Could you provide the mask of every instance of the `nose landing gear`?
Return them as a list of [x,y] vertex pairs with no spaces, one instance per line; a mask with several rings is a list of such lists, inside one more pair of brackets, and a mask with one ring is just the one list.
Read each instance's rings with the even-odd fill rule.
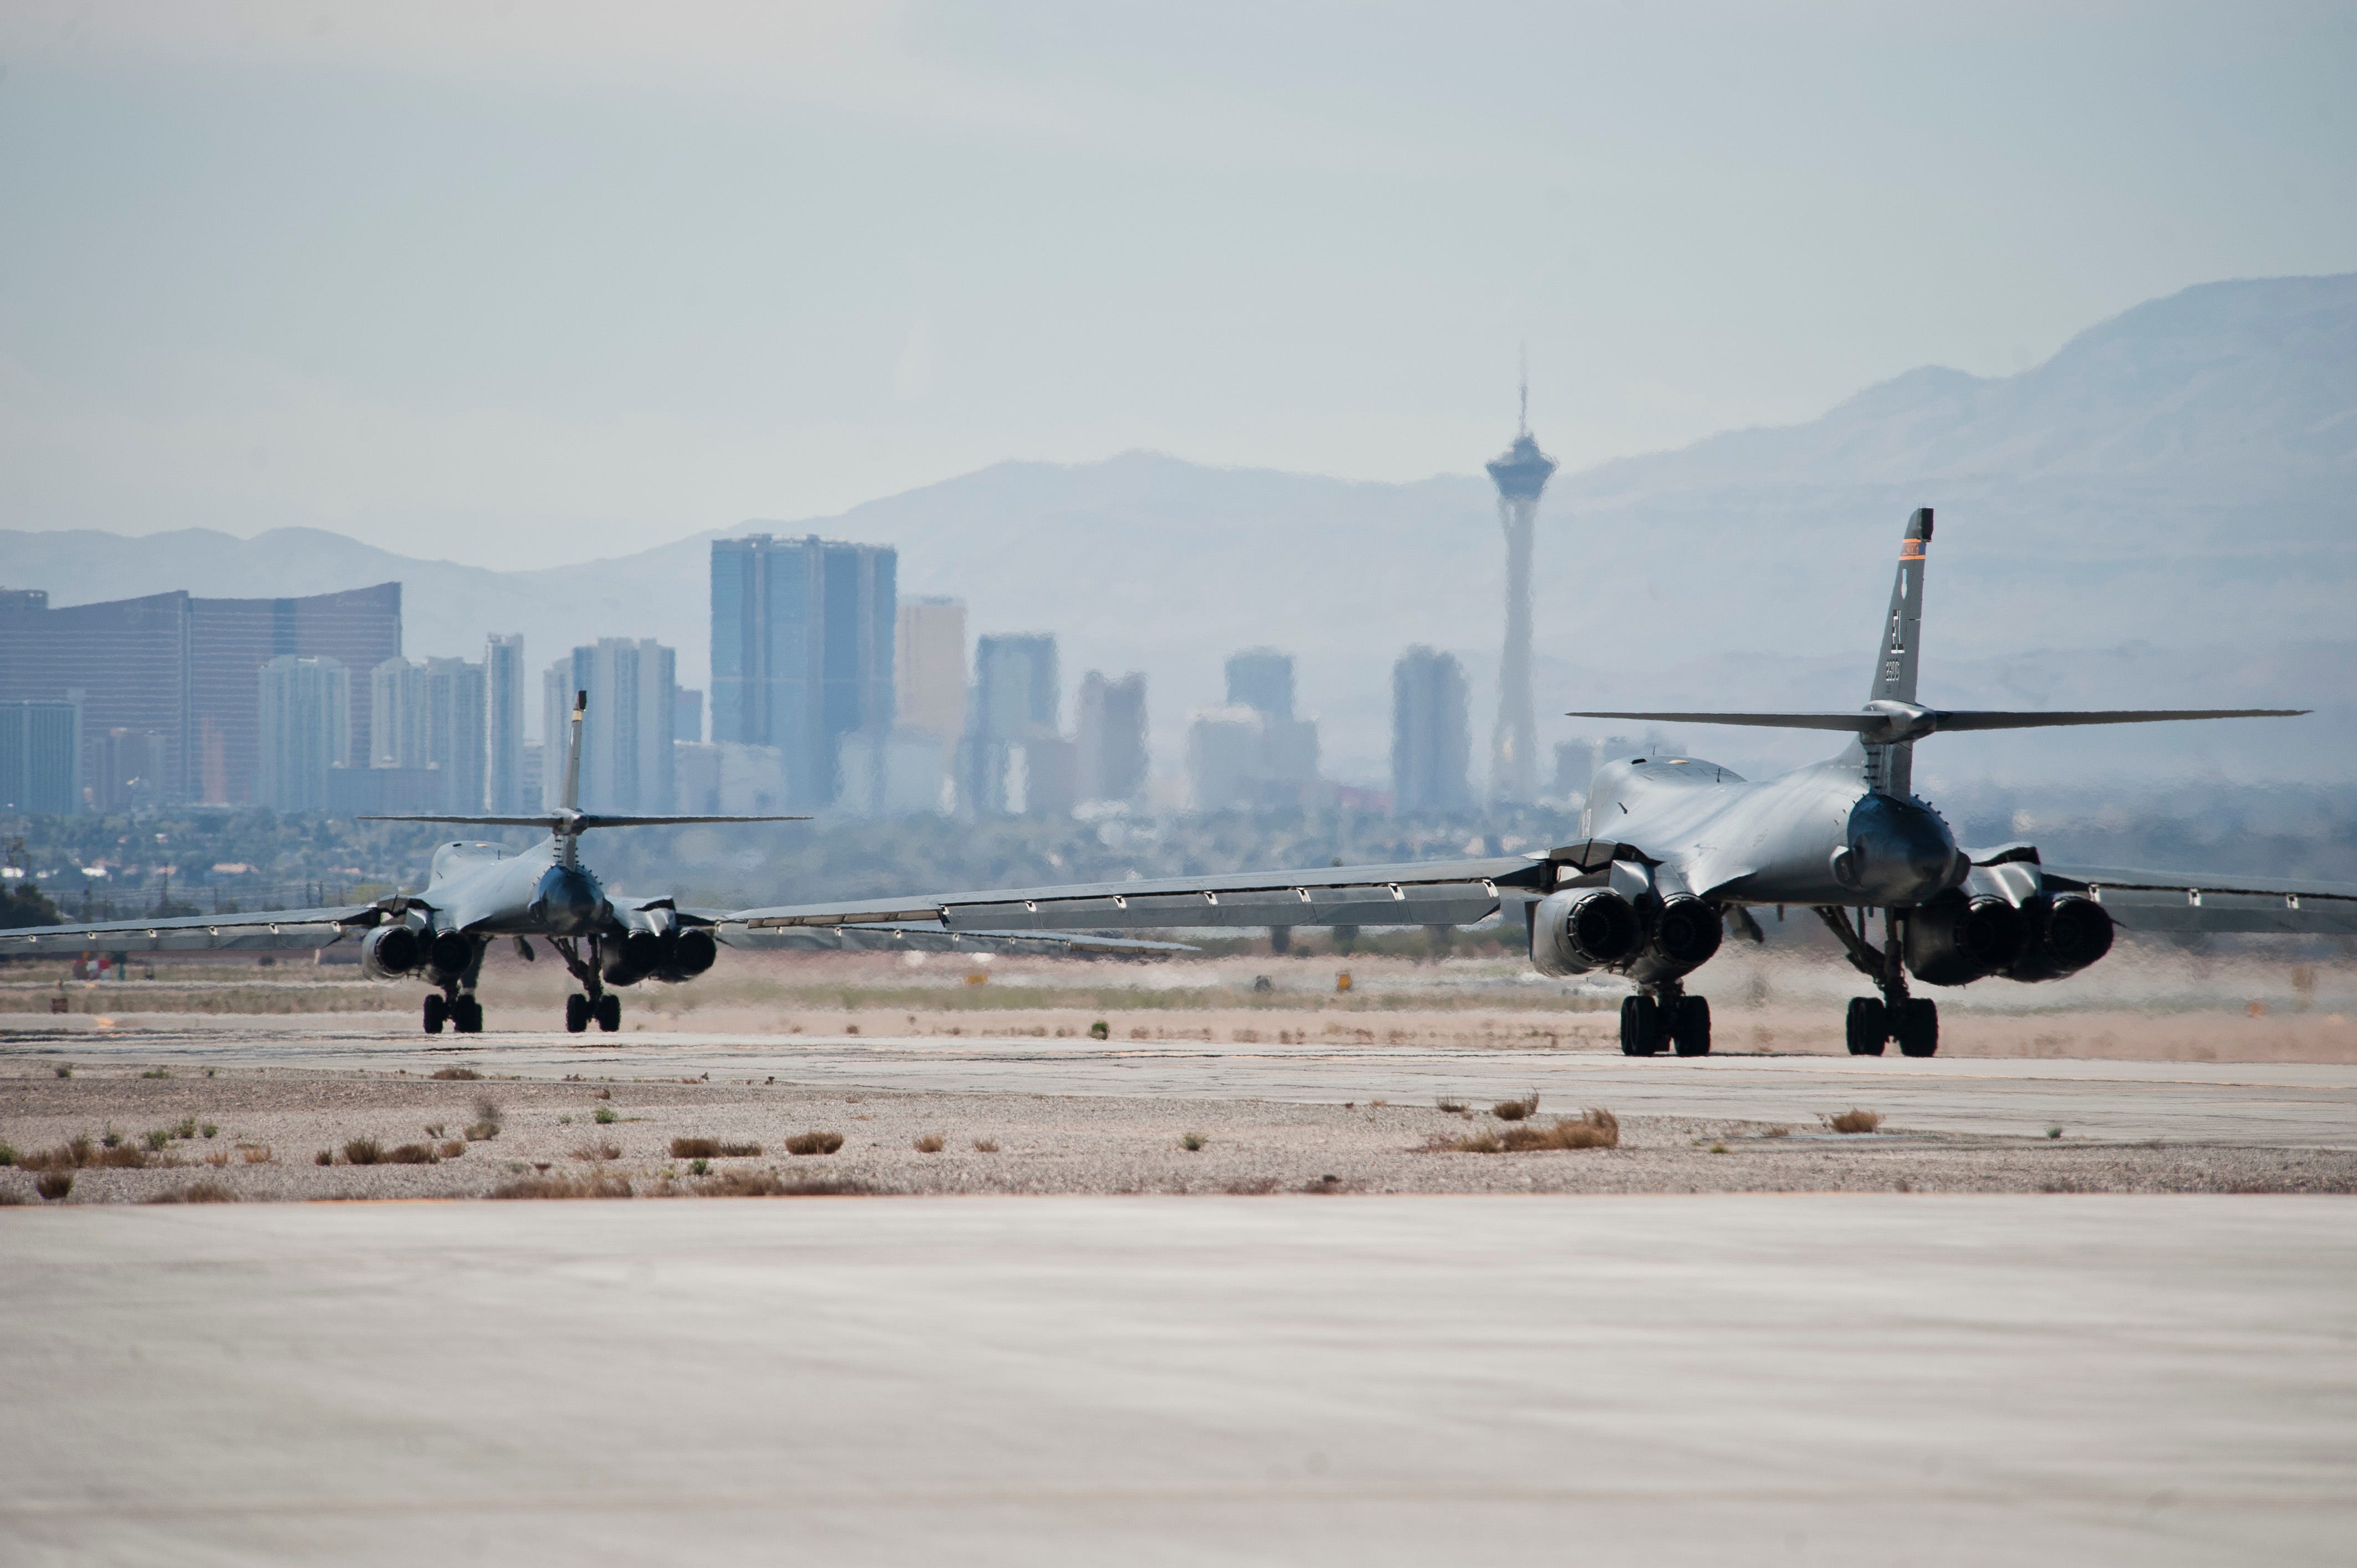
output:
[[1874,981],[1882,995],[1851,1000],[1846,1019],[1846,1045],[1850,1055],[1882,1056],[1887,1042],[1897,1042],[1903,1057],[1932,1058],[1938,1049],[1939,1024],[1935,1001],[1910,996],[1902,958],[1901,911],[1886,910],[1886,940],[1878,950],[1864,939],[1866,918],[1862,910],[1854,929],[1845,908],[1821,906],[1816,912],[1842,941],[1852,965]]
[[593,1020],[602,1033],[618,1032],[620,1020],[619,997],[604,989],[600,975],[599,939],[589,938],[589,955],[585,962],[571,938],[548,938],[574,977],[585,986],[587,994],[578,993],[566,996],[565,1024],[568,1033],[584,1033]]

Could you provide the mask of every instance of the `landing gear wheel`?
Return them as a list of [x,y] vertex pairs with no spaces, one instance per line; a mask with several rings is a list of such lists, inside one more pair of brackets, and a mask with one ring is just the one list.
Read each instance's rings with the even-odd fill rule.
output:
[[1661,1010],[1652,998],[1639,993],[1623,999],[1620,1014],[1620,1036],[1623,1054],[1631,1056],[1651,1056],[1659,1052],[1662,1046]]
[[1936,1002],[1927,998],[1910,998],[1902,1004],[1892,1022],[1892,1029],[1903,1055],[1910,1058],[1931,1058],[1937,1052],[1939,1029]]
[[457,1033],[480,1033],[484,1015],[479,1000],[469,995],[462,995],[449,1004],[449,1015],[454,1027]]
[[427,993],[424,1000],[422,1023],[424,1031],[430,1035],[440,1035],[449,1016],[448,1004],[442,993],[436,992]]
[[594,1010],[597,1022],[601,1032],[610,1033],[619,1030],[620,1020],[619,996],[612,993],[607,993],[597,998]]
[[572,993],[565,998],[565,1027],[568,1032],[578,1034],[586,1031],[590,1018],[591,1005],[589,997],[580,993]]
[[1849,1003],[1846,1022],[1846,1047],[1850,1055],[1882,1056],[1889,1035],[1888,1011],[1880,998],[1853,998]]
[[1705,997],[1686,996],[1676,1001],[1673,1036],[1676,1055],[1688,1057],[1708,1055],[1711,1049],[1711,1023],[1709,1004]]

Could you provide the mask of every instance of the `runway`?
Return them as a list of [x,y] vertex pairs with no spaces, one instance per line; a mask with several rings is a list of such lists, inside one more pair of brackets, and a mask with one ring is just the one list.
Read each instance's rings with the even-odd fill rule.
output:
[[963,1199],[350,1205],[0,1210],[0,1352],[12,1418],[0,1424],[0,1537],[10,1563],[1423,1563],[1464,1558],[1867,1563],[2345,1562],[2357,1523],[2357,1206],[2332,1198],[1872,1197]]
[[1165,1096],[1338,1103],[1383,1097],[1403,1104],[1452,1095],[1483,1102],[1538,1089],[1552,1106],[1609,1105],[1619,1112],[1813,1123],[1828,1110],[1862,1102],[1910,1127],[1934,1132],[2037,1136],[2060,1124],[2075,1137],[2275,1147],[2357,1148],[2357,1065],[2015,1058],[1719,1055],[1706,1058],[1627,1058],[1614,1053],[1379,1044],[1136,1042],[1025,1037],[727,1035],[673,1032],[581,1036],[559,1033],[421,1036],[403,1018],[326,1019],[312,1015],[211,1022],[198,1027],[57,1033],[23,1029],[0,1038],[0,1062],[27,1071],[70,1061],[105,1070],[154,1064],[184,1075],[207,1067],[418,1073],[459,1064],[500,1076],[754,1079],[828,1088],[1061,1095]]

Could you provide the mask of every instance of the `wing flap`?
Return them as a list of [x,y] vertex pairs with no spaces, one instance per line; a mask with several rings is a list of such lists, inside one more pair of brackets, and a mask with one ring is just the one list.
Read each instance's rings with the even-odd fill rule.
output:
[[327,946],[341,939],[351,926],[374,924],[382,912],[377,904],[328,908],[272,911],[139,920],[70,924],[0,930],[0,955],[110,951],[290,950]]

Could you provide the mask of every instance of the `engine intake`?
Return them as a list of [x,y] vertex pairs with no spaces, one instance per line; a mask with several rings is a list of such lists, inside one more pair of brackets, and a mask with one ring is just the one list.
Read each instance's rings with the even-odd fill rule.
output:
[[2007,969],[2021,958],[2029,927],[2022,911],[2002,897],[1986,895],[1969,897],[1952,892],[1916,909],[1905,921],[1904,957],[1908,971],[1925,983],[1943,986],[1963,985]]
[[424,955],[417,932],[403,925],[382,925],[364,933],[360,943],[361,967],[365,977],[371,979],[393,979],[406,975],[417,968]]
[[1531,955],[1534,967],[1545,975],[1563,977],[1612,966],[1625,960],[1637,949],[1642,933],[1636,908],[1626,897],[1610,889],[1591,887],[1557,892],[1538,902],[1533,912]]
[[2022,906],[2028,934],[2019,957],[2003,972],[2012,980],[2035,983],[2062,978],[2084,969],[2107,955],[2114,940],[2114,923],[2107,911],[2093,899],[2077,894],[2040,895]]

